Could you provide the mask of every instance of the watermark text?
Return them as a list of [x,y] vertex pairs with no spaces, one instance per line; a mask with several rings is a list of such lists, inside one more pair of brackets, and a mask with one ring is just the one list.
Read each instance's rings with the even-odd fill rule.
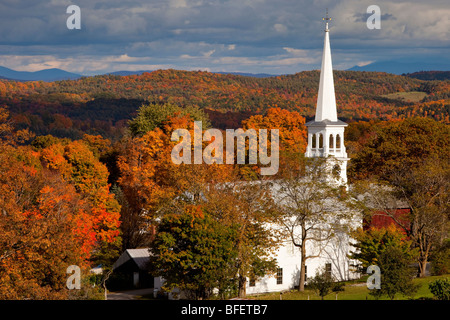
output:
[[[193,156],[193,164],[199,164],[203,163],[210,164],[214,163],[221,164],[235,164],[235,149],[238,164],[246,164],[246,149],[248,152],[248,164],[258,164],[258,155],[260,165],[270,165],[267,167],[261,167],[261,175],[273,175],[278,172],[279,164],[279,129],[270,129],[270,141],[268,140],[268,129],[259,129],[258,134],[255,129],[249,129],[244,131],[243,129],[227,129],[225,134],[226,140],[226,153],[225,160],[223,155],[224,145],[224,141],[222,131],[215,129],[209,129],[202,133],[202,121],[194,121]],[[171,140],[176,141],[183,140],[172,148],[171,157],[174,164],[191,164],[192,160],[191,143],[191,133],[186,129],[177,129],[172,132]],[[210,141],[203,151],[203,141]],[[267,148],[270,143],[270,156]],[[248,149],[246,147],[246,141],[248,141]]]

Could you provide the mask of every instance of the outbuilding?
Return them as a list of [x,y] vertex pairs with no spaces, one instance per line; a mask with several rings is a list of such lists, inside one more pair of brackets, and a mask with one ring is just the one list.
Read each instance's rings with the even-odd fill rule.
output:
[[154,277],[151,276],[148,270],[148,266],[150,259],[150,253],[148,248],[141,248],[139,249],[129,249],[125,250],[113,265],[113,272],[110,283],[114,287],[122,290],[134,288],[154,288]]

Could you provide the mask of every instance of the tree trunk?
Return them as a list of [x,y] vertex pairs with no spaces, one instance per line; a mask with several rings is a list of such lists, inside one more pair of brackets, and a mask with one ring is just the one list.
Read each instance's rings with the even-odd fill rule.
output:
[[299,291],[302,292],[304,291],[305,275],[305,266],[306,250],[303,248],[305,247],[304,244],[301,248],[301,261],[299,285]]
[[426,238],[423,236],[419,238],[420,243],[419,250],[420,248],[419,255],[419,277],[422,278],[426,277],[426,267],[428,258],[429,250],[429,242],[427,242],[422,239]]
[[427,258],[425,257],[420,257],[419,262],[419,277],[422,278],[426,277],[426,272]]
[[238,297],[241,298],[245,298],[246,296],[246,277],[239,275],[238,282]]
[[103,280],[104,295],[104,299],[107,300],[107,293],[106,282],[110,276],[113,271],[114,270],[109,270],[106,274],[105,278]]

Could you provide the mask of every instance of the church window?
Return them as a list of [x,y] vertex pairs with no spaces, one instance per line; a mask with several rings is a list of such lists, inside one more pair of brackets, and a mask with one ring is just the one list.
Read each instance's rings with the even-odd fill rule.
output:
[[326,263],[325,266],[325,270],[327,275],[331,277],[332,273],[332,267],[331,263]]
[[330,134],[329,139],[329,148],[332,149],[334,148],[334,141],[333,136],[334,135]]
[[316,144],[316,134],[313,134],[312,137],[312,149],[315,149],[317,147]]
[[341,138],[339,134],[338,134],[336,138],[336,147],[337,149],[341,148]]
[[281,268],[277,268],[276,278],[277,284],[282,284],[283,282],[283,269]]
[[319,134],[319,148],[323,148],[323,141],[324,143],[323,139],[323,135],[321,134]]

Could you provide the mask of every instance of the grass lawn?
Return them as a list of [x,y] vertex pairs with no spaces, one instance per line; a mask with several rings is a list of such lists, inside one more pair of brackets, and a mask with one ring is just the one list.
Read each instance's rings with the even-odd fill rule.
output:
[[[345,284],[345,291],[338,293],[338,300],[376,300],[369,294],[370,290],[366,286],[366,282],[360,282],[358,283],[353,282]],[[420,285],[419,289],[413,297],[413,299],[424,298],[432,298],[433,296],[428,287],[429,283],[437,279],[448,278],[450,275],[445,275],[441,276],[432,276],[424,278],[417,278],[413,280],[413,282]],[[309,289],[305,289],[304,293],[296,290],[282,293],[282,300],[309,300],[319,300],[322,298]],[[248,296],[249,299],[268,300],[280,300],[280,292]],[[334,300],[337,298],[333,292],[324,297],[324,300]],[[396,295],[395,300],[407,300],[411,298],[401,295]],[[384,296],[379,300],[389,300],[388,296]]]
[[398,92],[384,95],[382,96],[391,99],[395,99],[408,101],[413,102],[419,102],[428,95],[424,92],[415,91],[411,91],[409,92]]

